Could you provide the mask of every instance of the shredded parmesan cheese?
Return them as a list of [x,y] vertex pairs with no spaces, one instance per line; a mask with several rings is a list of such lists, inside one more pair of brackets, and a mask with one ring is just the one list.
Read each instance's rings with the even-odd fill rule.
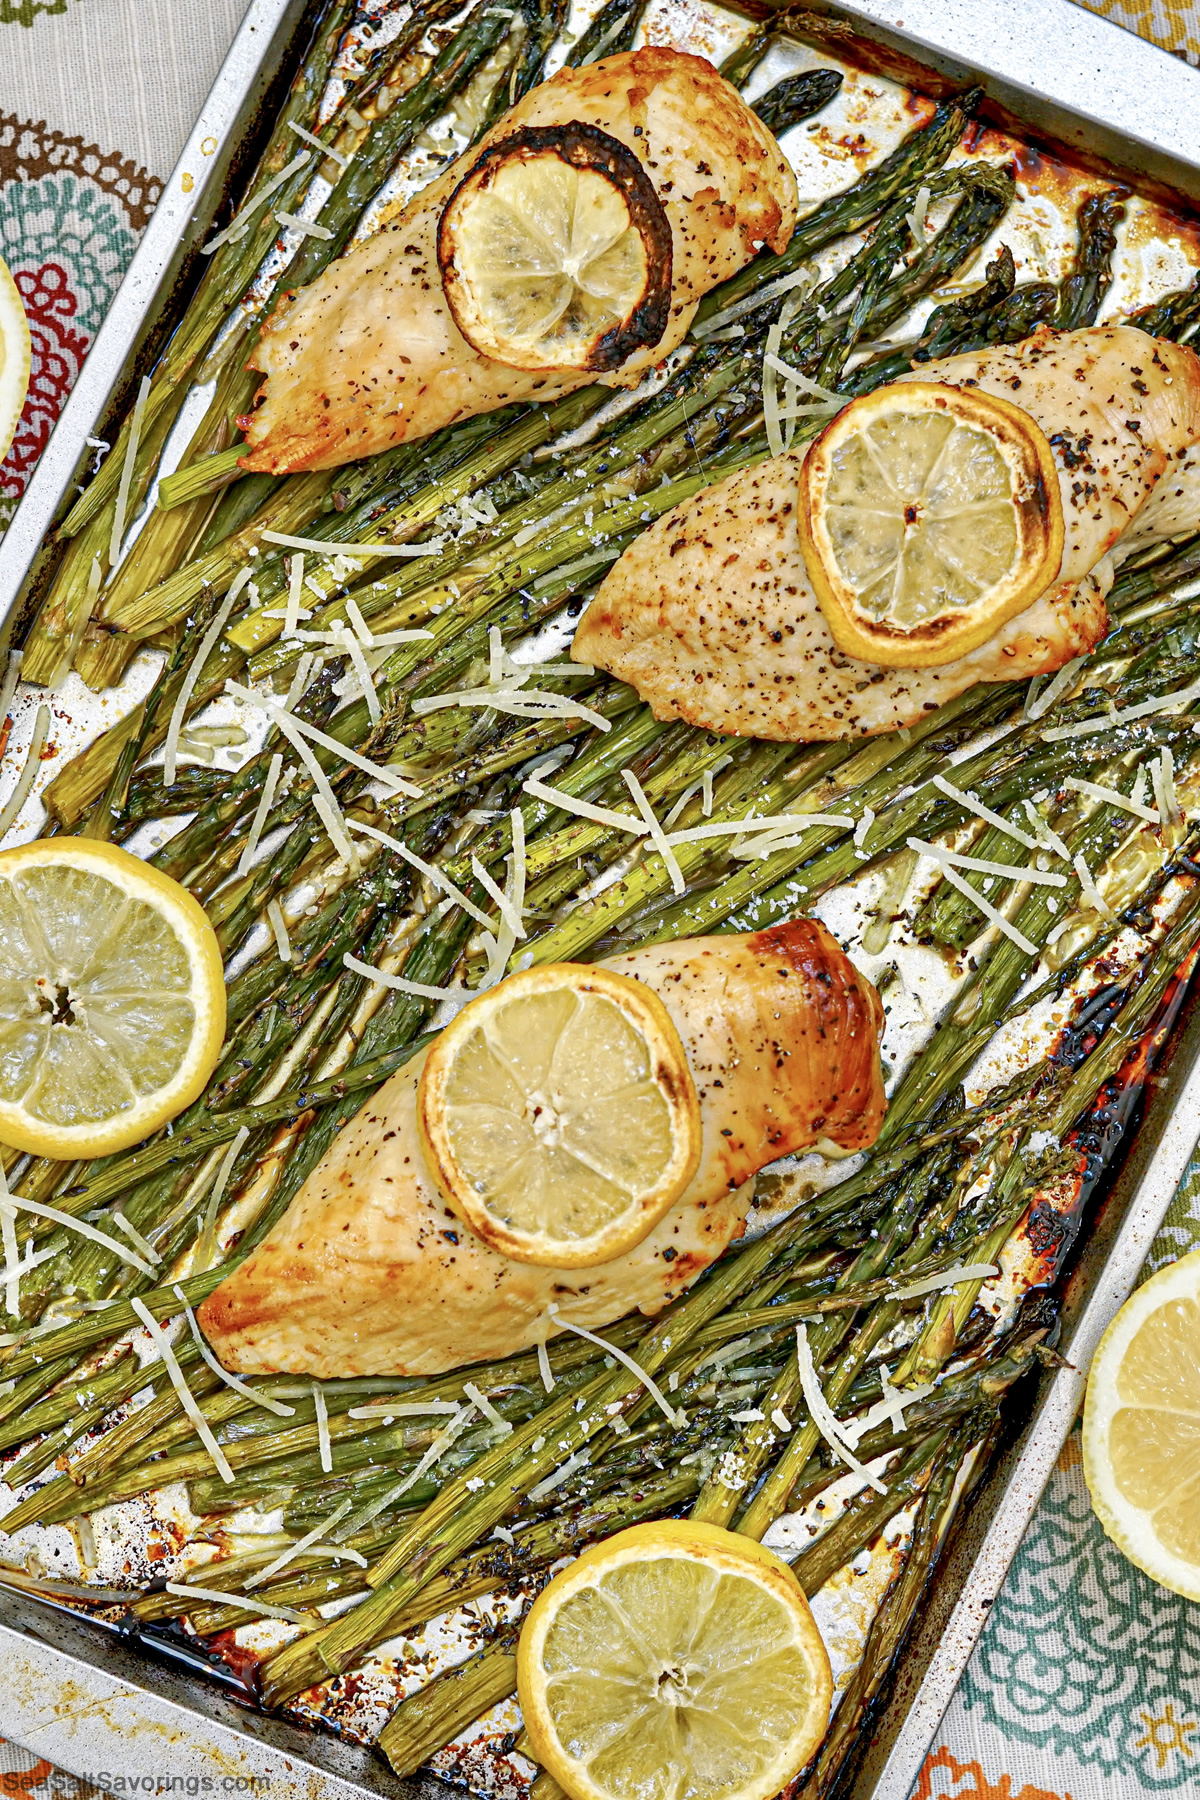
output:
[[320,1466],[323,1472],[332,1474],[332,1453],[326,1401],[323,1391],[318,1383],[314,1381],[311,1388],[316,1418]]
[[[226,691],[261,710],[265,711],[291,741],[294,734],[302,736],[330,752],[398,795],[411,798],[421,797],[422,789],[403,779],[387,768],[373,762],[316,727],[291,715],[274,700],[231,680],[226,682]],[[326,800],[332,801],[331,789]]]
[[485,928],[490,926],[489,916],[480,908],[439,869],[416,854],[398,839],[362,821],[354,820],[351,827],[357,832],[370,837],[394,852],[416,869],[438,889]]
[[274,799],[282,767],[282,754],[276,751],[271,757],[261,796],[252,820],[248,836],[235,872],[239,877],[247,873],[257,852]]
[[1043,717],[1074,684],[1079,671],[1085,664],[1086,658],[1078,657],[1069,661],[1051,680],[1048,684],[1035,698],[1027,699],[1025,713],[1027,719],[1035,721]]
[[289,129],[305,142],[320,152],[323,157],[328,157],[340,168],[346,168],[349,159],[321,141],[318,137],[294,121],[289,121]]
[[273,1561],[251,1578],[246,1584],[247,1589],[254,1589],[282,1570],[320,1540],[325,1532],[338,1524],[351,1511],[352,1501],[346,1498],[338,1507],[303,1536],[292,1544]]
[[987,1279],[999,1274],[998,1266],[989,1262],[955,1266],[922,1278],[901,1288],[894,1290],[889,1297],[894,1300],[907,1300],[920,1297],[928,1293],[955,1286],[963,1282]]
[[571,1456],[548,1476],[530,1489],[527,1498],[532,1502],[537,1503],[579,1470],[590,1466],[590,1456],[586,1450],[580,1450]]
[[[301,613],[301,602],[304,583],[304,554],[297,554],[287,560],[289,582],[282,634],[285,638],[295,636],[298,632]],[[308,619],[312,616],[311,609],[304,609],[303,616]]]
[[259,193],[244,204],[234,216],[229,225],[202,247],[201,253],[206,256],[211,255],[226,243],[242,237],[249,228],[252,217],[291,176],[311,163],[312,155],[310,151],[304,150],[297,153]]
[[277,223],[287,229],[294,230],[306,237],[310,236],[327,241],[333,240],[334,234],[331,229],[318,223],[282,209],[276,209],[273,215]]
[[1026,799],[1022,804],[1037,837],[1039,847],[1049,849],[1069,863],[1071,859],[1071,854],[1065,842],[1049,825],[1033,802]]
[[7,1195],[8,1205],[16,1209],[56,1223],[99,1245],[148,1276],[154,1275],[153,1265],[145,1261],[128,1247],[90,1224],[54,1207],[16,1195]]
[[696,341],[703,341],[730,323],[762,307],[771,300],[795,290],[800,290],[797,297],[801,299],[811,290],[815,282],[815,275],[810,267],[802,266],[799,270],[770,282],[755,290],[752,294],[713,314],[707,320],[692,326],[691,335]]
[[165,744],[163,768],[163,785],[169,788],[175,782],[180,735],[189,703],[210,654],[220,637],[241,592],[250,580],[251,571],[247,568],[242,570],[231,586],[221,606],[205,632],[188,669],[171,713]]
[[268,902],[266,909],[266,917],[274,937],[279,958],[282,963],[289,964],[292,960],[292,950],[286,923],[280,902],[277,898]]
[[526,876],[526,858],[524,820],[520,808],[513,808],[510,813],[513,851],[508,859],[505,899],[507,903],[503,911],[498,931],[494,937],[489,928],[482,933],[488,959],[486,971],[479,985],[479,991],[492,987],[502,979],[515,946],[517,935],[511,924],[513,917],[519,921],[523,914]]
[[1173,706],[1189,704],[1200,698],[1200,680],[1188,686],[1124,709],[1112,709],[1106,713],[1078,723],[1048,730],[1043,734],[1046,742],[1060,741],[1120,726],[1168,710]]
[[651,842],[662,858],[676,895],[682,895],[686,890],[686,882],[671,845],[637,777],[631,768],[626,767],[621,770],[621,774],[641,815]]
[[525,937],[526,933],[521,916],[509,895],[497,885],[477,857],[472,856],[471,863],[472,871],[476,879],[497,905],[504,921],[512,932],[514,939]]
[[855,1449],[870,1432],[883,1422],[890,1422],[898,1432],[905,1429],[903,1406],[913,1404],[936,1392],[936,1385],[932,1383],[921,1384],[910,1389],[900,1390],[891,1385],[887,1368],[883,1367],[881,1371],[882,1398],[858,1419],[838,1426],[842,1435],[851,1448]]
[[22,768],[12,792],[0,812],[0,838],[2,838],[17,818],[33,786],[38,770],[50,723],[50,711],[48,705],[40,703],[36,712],[31,739]]
[[114,1208],[110,1216],[118,1227],[123,1230],[135,1247],[143,1253],[152,1264],[159,1264],[163,1258],[149,1241],[132,1223],[119,1208]]
[[244,1397],[251,1399],[255,1404],[279,1416],[288,1417],[294,1416],[295,1408],[273,1397],[252,1388],[236,1376],[225,1370],[210,1349],[199,1328],[193,1310],[186,1300],[182,1288],[176,1283],[173,1290],[187,1318],[192,1337],[205,1363],[227,1386]]
[[127,520],[127,513],[137,454],[147,400],[152,385],[148,375],[141,380],[131,419],[130,432],[127,442],[113,515],[109,544],[109,561],[110,577],[120,561]]
[[1109,919],[1115,916],[1097,887],[1083,853],[1078,851],[1071,860],[1080,884],[1080,898],[1085,905]]
[[343,956],[343,965],[379,985],[420,998],[438,1001],[443,1001],[450,997],[451,990],[409,980],[402,976],[388,972],[362,961],[347,951]]
[[382,1416],[397,1417],[426,1417],[432,1414],[445,1414],[457,1416],[461,1409],[460,1404],[434,1398],[421,1403],[406,1403],[389,1400],[370,1402],[361,1407],[349,1409],[348,1416],[352,1418],[366,1418]]
[[906,216],[906,221],[913,238],[919,247],[923,244],[931,197],[931,189],[923,184],[919,188],[914,201],[914,206]]
[[523,791],[577,817],[615,829],[624,830],[636,836],[645,836],[646,825],[633,815],[584,801],[550,784],[532,778],[523,782]]
[[804,1398],[813,1424],[839,1459],[857,1475],[882,1494],[887,1494],[887,1487],[855,1457],[839,1423],[826,1401],[817,1376],[808,1339],[806,1326],[802,1322],[796,1326],[798,1369]]
[[979,893],[952,867],[947,864],[942,866],[942,876],[961,893],[997,928],[1028,955],[1033,956],[1038,955],[1038,946],[1015,926],[983,896]]
[[932,785],[973,814],[988,823],[1027,849],[1036,849],[1041,847],[1038,839],[1030,835],[982,803],[976,794],[969,790],[962,790],[940,774],[932,777]]
[[1151,775],[1159,813],[1162,823],[1170,826],[1183,822],[1183,813],[1179,803],[1174,778],[1174,759],[1169,747],[1163,746],[1158,759],[1151,764]]
[[500,1429],[505,1436],[511,1434],[514,1428],[511,1422],[505,1419],[475,1384],[471,1382],[465,1382],[463,1391],[490,1423]]
[[253,1596],[169,1581],[165,1585],[166,1591],[179,1596],[231,1607],[239,1607],[258,1613],[263,1616],[300,1624],[311,1623],[311,1615],[286,1607],[270,1604]]
[[260,535],[263,542],[279,547],[310,552],[327,557],[375,557],[379,556],[422,557],[439,553],[431,545],[400,545],[381,543],[365,543],[351,544],[300,537],[264,529]]
[[546,1392],[552,1392],[556,1386],[556,1382],[545,1341],[538,1342],[537,1351],[539,1373]]
[[471,1405],[460,1409],[433,1441],[426,1452],[406,1477],[366,1506],[342,1527],[341,1536],[350,1537],[388,1507],[427,1473],[477,1416],[475,1407]]
[[911,836],[907,841],[907,846],[943,866],[965,869],[981,873],[1058,888],[1067,885],[1067,877],[1059,873],[1042,871],[1027,865],[1009,865],[978,858],[945,849]]
[[1116,789],[1072,776],[1065,779],[1064,787],[1080,794],[1129,813],[1150,823],[1157,824],[1161,822],[1160,810],[1148,807],[1132,796],[1125,796]]
[[205,1418],[188,1385],[182,1369],[168,1338],[140,1297],[131,1295],[129,1303],[146,1329],[157,1349],[184,1410],[224,1482],[231,1483],[234,1479],[234,1473],[208,1422]]
[[551,1302],[548,1307],[549,1314],[559,1328],[583,1338],[608,1353],[637,1378],[651,1396],[670,1423],[678,1427],[687,1421],[684,1414],[673,1408],[651,1376],[625,1351],[599,1335],[562,1317],[555,1302]]

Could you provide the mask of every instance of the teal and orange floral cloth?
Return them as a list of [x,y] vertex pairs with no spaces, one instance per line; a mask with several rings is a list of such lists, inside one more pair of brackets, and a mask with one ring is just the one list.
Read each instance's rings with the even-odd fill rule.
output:
[[[0,533],[14,509],[246,6],[244,0],[0,0],[0,250],[13,271],[31,320],[34,377],[20,432],[0,472]],[[1200,1796],[1200,1608],[1159,1589],[1117,1553],[1091,1515],[1073,1433],[923,1769],[912,1800],[1140,1800],[1153,1795]],[[1200,61],[1200,0],[1089,0],[1090,8],[1194,61]],[[53,1768],[37,1751],[0,1740],[0,1800],[89,1800],[98,1790]],[[1146,1271],[1200,1244],[1200,1157],[1192,1161]],[[1011,0],[1015,21],[1032,24],[1038,0]]]

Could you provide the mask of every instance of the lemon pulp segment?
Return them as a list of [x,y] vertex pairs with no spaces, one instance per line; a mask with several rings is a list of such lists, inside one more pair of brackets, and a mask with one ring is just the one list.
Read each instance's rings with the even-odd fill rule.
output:
[[651,182],[627,147],[593,127],[575,123],[558,128],[528,128],[487,151],[449,200],[439,228],[439,257],[447,299],[462,334],[480,352],[517,368],[615,368],[633,349],[658,340],[667,324],[671,259],[670,227]]
[[666,1520],[626,1531],[586,1553],[539,1596],[522,1632],[518,1655],[518,1689],[527,1729],[542,1765],[575,1800],[762,1800],[775,1794],[811,1757],[827,1727],[831,1695],[829,1663],[803,1592],[789,1568],[763,1547],[716,1527]]
[[897,383],[857,400],[838,415],[809,451],[802,472],[801,541],[809,571],[834,638],[847,654],[891,666],[936,666],[965,655],[1038,598],[1059,571],[1063,539],[1061,500],[1051,450],[1036,422],[1016,407],[975,390],[918,382]]
[[1119,1548],[1154,1580],[1193,1599],[1200,1599],[1200,1251],[1159,1272],[1127,1301],[1105,1334],[1090,1370],[1084,1421],[1084,1471],[1097,1515]]
[[682,1192],[696,1167],[700,1141],[698,1099],[677,1032],[660,1000],[643,985],[600,968],[565,963],[514,975],[464,1009],[432,1048],[422,1073],[417,1110],[430,1167],[454,1210],[493,1247],[520,1259],[571,1268],[608,1260],[640,1241]]
[[101,1154],[143,1137],[196,1096],[215,1062],[224,1030],[224,983],[219,949],[202,908],[176,883],[111,845],[80,839],[48,839],[0,854],[0,1141],[50,1157]]

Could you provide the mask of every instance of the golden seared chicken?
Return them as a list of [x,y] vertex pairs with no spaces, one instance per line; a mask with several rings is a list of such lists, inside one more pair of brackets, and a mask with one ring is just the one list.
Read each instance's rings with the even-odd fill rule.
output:
[[[935,666],[899,667],[862,659],[840,648],[809,573],[802,544],[801,481],[806,452],[788,453],[731,476],[657,521],[628,549],[606,578],[576,632],[572,654],[632,684],[660,718],[680,718],[711,731],[781,740],[831,739],[890,730],[912,723],[978,681],[1001,681],[1050,672],[1095,645],[1108,629],[1105,599],[1124,535],[1136,535],[1141,515],[1159,536],[1173,533],[1195,490],[1172,478],[1189,446],[1200,439],[1200,360],[1187,348],[1117,325],[1060,334],[1044,327],[1023,343],[929,362],[912,379],[990,395],[1033,420],[1056,473],[1058,494],[1042,492],[1046,514],[1062,514],[1056,540],[1047,528],[1040,550],[1054,574],[1036,598],[965,654]],[[879,507],[880,533],[857,547],[865,584],[876,578],[870,553],[891,581],[889,508],[897,502],[881,473],[876,484],[860,475],[850,512],[869,524]],[[982,502],[979,520],[946,556],[969,581],[971,555],[990,548]],[[927,555],[915,583],[917,595],[950,579]]]
[[573,1323],[600,1327],[636,1307],[652,1315],[693,1282],[741,1232],[751,1196],[750,1178],[774,1159],[825,1140],[851,1151],[873,1143],[885,1112],[879,1055],[882,1010],[876,993],[820,923],[802,919],[758,934],[693,939],[635,951],[602,966],[644,984],[661,1000],[681,1041],[700,1105],[699,1161],[682,1197],[629,1252],[593,1267],[562,1269],[509,1259],[476,1236],[445,1202],[424,1158],[417,1122],[422,1057],[397,1072],[347,1126],[264,1243],[207,1299],[198,1316],[223,1365],[234,1370],[301,1372],[321,1377],[437,1372],[465,1363],[508,1355],[555,1334],[551,1302]]
[[311,285],[283,301],[265,327],[252,364],[267,377],[257,408],[243,421],[248,447],[242,467],[275,473],[337,466],[514,401],[556,397],[597,379],[629,384],[681,342],[703,294],[747,263],[764,243],[780,251],[790,239],[798,209],[795,179],[771,133],[707,60],[667,48],[646,48],[559,73],[521,99],[483,140],[416,196],[400,216],[333,262]]

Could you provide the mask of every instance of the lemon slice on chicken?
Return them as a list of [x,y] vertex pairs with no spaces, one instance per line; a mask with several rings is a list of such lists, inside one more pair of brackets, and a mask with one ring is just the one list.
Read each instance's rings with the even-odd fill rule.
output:
[[781,1559],[752,1540],[710,1525],[668,1520],[630,1528],[586,1552],[555,1578],[535,1601],[522,1630],[517,1657],[518,1695],[535,1757],[573,1800],[627,1800],[636,1795],[687,1796],[689,1800],[770,1800],[812,1757],[828,1726],[832,1689],[829,1660],[798,1579]]
[[1094,1508],[1106,1533],[1126,1556],[1161,1586],[1200,1602],[1200,1252],[1193,1252],[1155,1274],[1120,1308],[1101,1341],[1089,1371],[1083,1430],[1083,1468]]
[[225,996],[222,959],[214,931],[198,902],[178,883],[126,852],[105,842],[56,836],[0,853],[0,1142],[35,1155],[63,1159],[105,1155],[145,1138],[199,1095],[216,1063],[225,1030]]
[[644,984],[596,965],[557,964],[515,974],[469,1003],[434,1042],[423,1069],[417,1099],[418,1126],[430,1171],[454,1212],[493,1249],[515,1259],[564,1269],[608,1262],[639,1243],[684,1192],[699,1163],[701,1143],[699,1100],[678,1032],[661,1000]]
[[855,400],[835,417],[809,449],[800,473],[800,543],[823,614],[839,647],[851,657],[889,667],[935,667],[957,660],[986,642],[1006,621],[1033,604],[1057,577],[1063,552],[1064,524],[1057,472],[1048,440],[1034,420],[1015,405],[979,390],[917,381],[894,383]]
[[528,127],[489,147],[451,195],[439,224],[438,255],[448,304],[463,338],[484,355],[519,369],[612,370],[635,350],[657,342],[667,327],[671,292],[671,226],[653,185],[634,153],[599,128],[576,122],[553,127]]

